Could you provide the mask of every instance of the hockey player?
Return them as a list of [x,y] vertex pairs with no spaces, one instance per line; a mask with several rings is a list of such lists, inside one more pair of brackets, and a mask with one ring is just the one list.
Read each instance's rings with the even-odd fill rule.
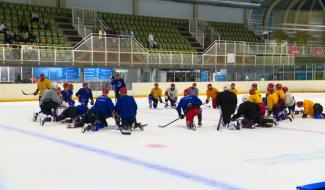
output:
[[257,104],[253,102],[248,101],[249,96],[244,96],[242,100],[243,100],[243,103],[239,105],[237,112],[232,118],[232,121],[236,121],[238,119],[243,116],[245,118],[241,120],[241,124],[242,128],[254,128],[258,126],[263,127],[268,127],[271,125],[276,124],[277,126],[277,122],[273,119],[265,119],[263,115],[263,117],[260,116],[260,106]]
[[64,83],[63,86],[64,89],[61,91],[62,97],[65,102],[68,103],[71,101],[72,101],[72,93],[73,93],[71,89],[70,91],[70,84],[66,83]]
[[60,115],[56,117],[55,121],[58,122],[65,122],[72,123],[74,120],[76,123],[78,119],[88,111],[88,107],[83,104],[76,106],[75,105],[75,101],[73,100],[69,102],[68,103],[69,107],[64,110]]
[[80,88],[76,94],[77,98],[78,96],[79,102],[85,102],[85,105],[88,106],[88,103],[90,99],[90,104],[93,105],[94,105],[93,95],[91,89],[89,87],[88,83],[84,82],[86,83],[83,83],[83,88]]
[[240,94],[239,93],[237,89],[236,90],[236,86],[235,83],[232,83],[230,88],[230,92],[232,92],[236,95]]
[[119,126],[120,129],[124,131],[128,131],[138,127],[142,130],[143,130],[143,126],[139,123],[137,123],[136,117],[138,108],[135,100],[133,96],[128,96],[127,93],[127,89],[124,87],[120,89],[120,96],[118,99],[115,107],[116,115],[117,120],[121,120],[121,122],[118,122]]
[[[103,87],[102,90],[102,95],[97,98],[96,101],[96,102],[92,108],[96,116],[96,120],[95,125],[93,125],[91,129],[92,131],[96,131],[100,129],[108,126],[106,119],[111,117],[114,118],[115,118],[115,108],[113,103],[111,99],[107,96],[109,92],[109,89],[105,87]],[[89,127],[88,129],[85,130],[89,130]]]
[[285,107],[287,107],[290,114],[291,114],[292,116],[295,111],[295,106],[296,102],[295,99],[288,90],[288,87],[284,86],[282,89],[285,94]]
[[124,79],[122,78],[121,77],[120,73],[115,73],[115,77],[113,78],[112,79],[111,84],[113,89],[115,93],[115,97],[117,100],[120,95],[120,93],[119,93],[121,88],[126,87]]
[[281,110],[281,107],[279,105],[279,97],[277,93],[275,92],[274,88],[270,88],[269,86],[268,90],[267,103],[268,115],[269,117],[272,113],[277,120],[278,121],[286,119],[280,114]]
[[154,107],[152,108],[156,109],[158,105],[158,100],[161,103],[163,103],[162,98],[162,91],[159,87],[159,84],[157,83],[155,83],[154,86],[151,91],[149,95],[149,108],[150,108]]
[[193,83],[191,87],[187,88],[190,90],[190,95],[193,96],[198,96],[199,95],[199,91],[197,87],[197,84],[195,83]]
[[261,96],[261,92],[258,88],[258,87],[257,83],[253,83],[251,86],[251,89],[255,90],[255,92],[257,96]]
[[231,120],[231,115],[234,113],[237,106],[237,97],[235,93],[231,92],[228,86],[224,86],[224,91],[219,93],[217,96],[217,104],[218,108],[220,106],[221,108],[223,123],[224,126],[228,128],[230,127],[229,124]]
[[249,91],[250,95],[248,98],[248,101],[252,102],[258,105],[259,107],[260,113],[260,117],[264,117],[265,115],[266,107],[265,109],[265,104],[263,102],[261,97],[259,97],[261,96],[257,94],[255,89],[253,88]]
[[166,89],[165,94],[165,107],[168,107],[168,102],[170,102],[171,106],[171,107],[176,108],[176,104],[178,97],[178,92],[176,88],[175,89],[175,85],[173,82],[170,87],[171,88]]
[[283,108],[285,104],[285,98],[286,100],[285,95],[285,94],[283,90],[282,89],[282,84],[278,83],[275,87],[276,87],[276,92],[279,97],[279,106],[281,106],[281,110]]
[[304,107],[303,114],[302,118],[307,118],[308,114],[311,118],[319,119],[321,119],[325,118],[325,114],[321,112],[323,112],[323,107],[318,103],[315,104],[313,101],[309,100],[304,100],[303,102],[301,101],[297,102],[297,105],[299,108]]
[[37,94],[39,94],[39,100],[41,100],[41,98],[43,95],[45,91],[45,90],[50,89],[51,89],[51,82],[47,79],[45,78],[45,74],[41,73],[40,76],[40,78],[37,82],[37,88],[35,92],[33,93],[36,97]]
[[202,104],[202,102],[197,96],[191,95],[191,91],[188,89],[187,88],[184,92],[184,96],[180,101],[176,109],[180,118],[183,119],[186,117],[186,125],[188,128],[189,129],[196,130],[196,128],[193,122],[195,116],[198,116],[198,126],[202,126],[202,111],[200,107]]
[[219,92],[217,89],[212,86],[212,84],[208,84],[207,87],[206,96],[207,94],[206,104],[208,104],[210,100],[211,97],[212,101],[212,106],[215,110],[217,106],[216,102],[217,100],[217,96]]
[[51,89],[47,90],[46,90],[41,99],[40,102],[41,113],[45,116],[41,118],[41,126],[43,126],[45,122],[50,121],[52,120],[51,115],[54,119],[57,115],[56,111],[59,106],[63,104],[63,100],[62,100],[60,92],[58,89],[58,84],[55,82],[53,82],[51,86]]

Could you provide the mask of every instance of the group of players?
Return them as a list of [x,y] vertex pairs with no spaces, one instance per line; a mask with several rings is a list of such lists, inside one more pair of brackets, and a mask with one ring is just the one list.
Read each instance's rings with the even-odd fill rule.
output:
[[[221,112],[220,120],[218,126],[218,130],[220,125],[223,127],[233,130],[242,128],[271,127],[278,124],[278,122],[287,119],[291,121],[294,119],[294,115],[301,113],[295,110],[295,107],[303,108],[302,115],[303,118],[311,117],[317,119],[325,118],[322,105],[309,100],[300,101],[296,102],[295,98],[291,95],[287,86],[282,86],[282,84],[277,84],[269,83],[267,87],[265,97],[262,97],[261,91],[256,83],[252,84],[248,95],[243,96],[242,102],[237,109],[237,96],[239,93],[234,82],[230,87],[224,86],[223,91],[221,92],[210,84],[208,84],[206,94],[207,98],[205,104],[198,98],[199,92],[195,82],[192,86],[184,90],[184,96],[177,104],[178,92],[174,83],[165,92],[165,107],[171,106],[177,110],[180,119],[186,118],[186,126],[190,129],[195,130],[194,117],[198,116],[198,126],[202,126],[202,105],[208,106],[211,100],[213,109],[220,108]],[[162,98],[162,91],[159,87],[158,83],[156,83],[149,96],[149,102],[150,108],[157,108],[159,102],[163,103]]]
[[[212,103],[212,108],[221,110],[221,117],[218,125],[232,130],[243,128],[270,127],[274,125],[278,125],[279,121],[288,119],[292,122],[296,110],[295,109],[296,105],[304,108],[303,113],[303,119],[308,116],[319,119],[325,117],[323,113],[323,108],[320,104],[307,100],[296,102],[294,98],[288,91],[288,87],[272,83],[268,84],[265,97],[262,98],[261,93],[256,83],[252,84],[248,95],[243,96],[241,105],[237,108],[238,99],[237,101],[238,90],[233,82],[230,87],[224,86],[222,93],[210,84],[208,84],[206,92],[207,97],[205,103],[200,100],[199,93],[196,83],[184,90],[184,96],[178,101],[178,91],[174,83],[165,91],[164,95],[156,82],[149,95],[149,108],[157,109],[159,102],[164,104],[165,108],[170,107],[176,109],[180,120],[186,118],[186,126],[190,129],[195,130],[194,118],[198,117],[198,126],[202,126],[202,111],[201,106],[205,106],[210,107],[210,100]],[[109,88],[105,87],[102,88],[102,94],[94,101],[93,93],[89,87],[88,83],[83,83],[83,86],[75,94],[78,99],[79,105],[72,99],[73,93],[73,84],[63,83],[63,89],[62,91],[56,82],[51,83],[42,73],[37,83],[37,90],[32,94],[36,95],[39,94],[40,112],[34,113],[33,120],[35,121],[39,120],[42,126],[47,122],[67,122],[72,123],[69,127],[82,127],[83,132],[91,130],[95,131],[108,126],[106,119],[111,118],[115,119],[115,124],[122,133],[128,133],[135,128],[139,128],[143,130],[143,125],[136,120],[137,111],[138,107],[134,98],[127,95],[127,90],[124,82],[119,73],[116,73],[111,82],[115,95],[115,106],[111,98],[108,98]],[[87,108],[90,102],[91,107]],[[165,102],[161,99],[165,97]]]
[[[40,112],[36,112],[33,117],[33,121],[40,121],[42,127],[47,122],[65,122],[72,123],[69,127],[74,128],[79,127],[83,128],[82,132],[88,131],[90,130],[95,131],[108,126],[107,121],[108,118],[114,118],[116,124],[122,133],[127,133],[135,128],[139,128],[143,131],[143,125],[136,120],[137,106],[135,99],[131,96],[127,96],[127,91],[124,80],[121,77],[119,73],[116,73],[111,82],[113,90],[114,90],[116,99],[115,106],[111,98],[108,97],[109,92],[109,88],[105,87],[102,88],[102,94],[94,101],[92,90],[89,87],[88,83],[83,83],[83,85],[75,95],[78,99],[79,105],[75,106],[76,102],[72,99],[73,93],[73,85],[66,83],[62,84],[64,89],[62,91],[56,82],[49,83],[51,82],[47,79],[43,73],[37,83],[37,90],[32,94],[36,95],[39,94]],[[90,102],[91,107],[87,108]]]

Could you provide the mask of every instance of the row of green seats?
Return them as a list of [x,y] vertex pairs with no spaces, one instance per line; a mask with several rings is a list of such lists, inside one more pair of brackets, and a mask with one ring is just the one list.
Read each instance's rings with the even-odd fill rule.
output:
[[127,20],[111,19],[105,19],[108,21],[106,22],[118,24],[134,25],[149,26],[166,27],[171,27],[173,26],[169,23],[165,22],[151,22],[139,21]]
[[[188,42],[184,39],[180,38],[160,38],[159,37],[158,42],[165,43],[175,43],[184,44],[182,43],[186,44]],[[148,38],[146,37],[136,36],[136,39],[143,41],[148,41]]]
[[182,24],[189,22],[187,20],[179,19],[173,19],[157,17],[142,16],[128,15],[121,14],[107,13],[101,13],[100,16],[102,16],[104,18],[108,18],[124,20],[136,20],[145,21],[162,22],[167,22],[175,24],[177,23]]

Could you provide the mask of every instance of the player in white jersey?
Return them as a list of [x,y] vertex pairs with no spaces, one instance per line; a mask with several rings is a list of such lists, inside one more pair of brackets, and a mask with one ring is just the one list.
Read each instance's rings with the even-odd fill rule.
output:
[[176,104],[178,96],[178,92],[176,88],[175,89],[175,85],[176,84],[172,83],[170,88],[166,89],[165,94],[165,107],[168,107],[168,102],[170,102],[171,106],[171,107],[175,108],[176,106]]

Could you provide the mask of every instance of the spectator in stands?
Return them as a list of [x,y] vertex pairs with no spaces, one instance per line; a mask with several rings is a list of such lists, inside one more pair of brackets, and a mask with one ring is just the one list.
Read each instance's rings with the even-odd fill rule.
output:
[[159,46],[157,38],[154,36],[153,47],[154,48],[160,48],[160,46]]
[[129,37],[134,37],[134,34],[133,29],[128,29],[128,30],[125,35]]
[[28,42],[29,40],[29,32],[27,31],[23,31],[21,34],[21,42]]
[[13,35],[13,41],[17,43],[21,42],[21,38],[20,34],[16,31]]
[[36,35],[32,33],[29,33],[29,35],[28,39],[30,43],[37,43]]
[[32,16],[31,20],[34,22],[39,22],[39,16],[37,12],[32,12]]
[[28,33],[29,29],[28,25],[26,21],[26,20],[22,20],[19,25],[18,27],[18,31],[21,32],[27,31]]
[[101,38],[106,36],[106,31],[102,28],[100,28],[98,32],[99,38],[99,39],[103,39]]
[[13,42],[13,37],[10,31],[7,30],[4,35],[4,42],[7,44],[12,44]]
[[47,30],[50,28],[50,24],[49,20],[45,20],[43,26],[44,29]]
[[5,33],[7,29],[6,26],[7,25],[3,22],[1,22],[0,25],[0,33]]
[[154,35],[150,33],[149,32],[148,38],[149,48],[153,48],[154,44],[155,39],[154,41]]

